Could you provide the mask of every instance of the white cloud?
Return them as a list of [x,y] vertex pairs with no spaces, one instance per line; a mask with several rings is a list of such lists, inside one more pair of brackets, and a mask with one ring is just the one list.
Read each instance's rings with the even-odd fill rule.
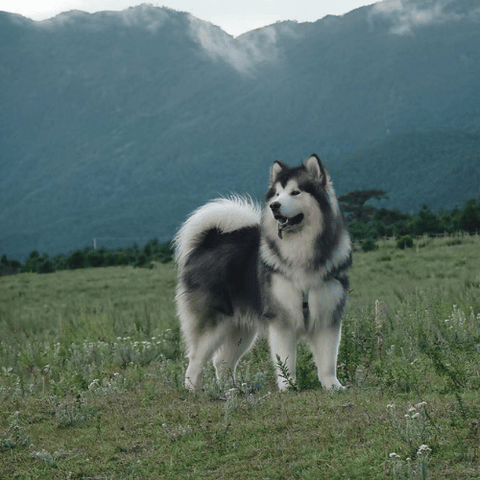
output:
[[389,17],[394,23],[390,31],[395,34],[412,34],[417,27],[436,24],[440,24],[455,20],[461,19],[462,15],[451,12],[446,12],[445,9],[454,0],[439,0],[431,4],[417,5],[415,1],[409,0],[385,0],[375,4],[371,12],[372,15],[381,15],[385,17]]
[[192,35],[201,44],[204,49],[211,57],[225,61],[229,63],[240,72],[247,73],[256,65],[261,62],[275,61],[277,57],[277,50],[276,45],[278,28],[282,28],[282,33],[294,35],[286,25],[265,27],[260,31],[251,32],[236,39],[229,35],[219,28],[209,23],[199,20],[195,16],[190,16],[190,26]]

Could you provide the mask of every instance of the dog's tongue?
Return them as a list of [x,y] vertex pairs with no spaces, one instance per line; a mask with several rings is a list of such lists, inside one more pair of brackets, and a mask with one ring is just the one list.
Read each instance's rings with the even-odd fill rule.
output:
[[277,217],[278,225],[278,235],[281,240],[283,237],[283,230],[287,229],[293,225],[300,223],[303,219],[304,218],[303,214],[299,214],[294,217],[286,218],[288,217],[279,216]]

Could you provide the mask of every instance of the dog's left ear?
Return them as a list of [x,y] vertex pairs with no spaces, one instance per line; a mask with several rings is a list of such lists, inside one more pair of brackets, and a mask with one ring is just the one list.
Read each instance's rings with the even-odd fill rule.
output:
[[270,170],[270,184],[273,185],[276,181],[279,175],[283,170],[287,168],[286,165],[279,161],[274,161],[274,162]]
[[316,154],[312,154],[309,159],[305,162],[305,166],[309,175],[320,181],[322,185],[325,185],[327,181],[327,174],[325,169],[320,159]]

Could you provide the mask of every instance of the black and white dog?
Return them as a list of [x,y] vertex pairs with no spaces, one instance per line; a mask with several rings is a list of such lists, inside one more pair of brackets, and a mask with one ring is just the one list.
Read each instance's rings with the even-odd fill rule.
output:
[[214,200],[193,212],[177,233],[175,240],[178,281],[176,300],[189,360],[185,382],[186,389],[193,390],[200,388],[203,367],[212,358],[219,378],[225,368],[233,373],[240,358],[250,348],[259,332],[267,331],[273,361],[277,367],[279,389],[285,390],[288,386],[278,367],[278,358],[288,369],[291,379],[295,382],[296,344],[302,338],[306,340],[314,354],[320,382],[325,389],[343,388],[336,377],[336,364],[341,335],[341,321],[349,290],[348,278],[345,272],[352,260],[350,237],[344,225],[332,183],[320,159],[314,154],[300,166],[291,168],[276,160],[271,168],[270,185],[263,210],[251,200],[238,197]]

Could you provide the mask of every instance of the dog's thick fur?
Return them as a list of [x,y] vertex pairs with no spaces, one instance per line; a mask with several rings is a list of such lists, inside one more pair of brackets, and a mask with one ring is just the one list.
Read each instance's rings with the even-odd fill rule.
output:
[[270,171],[270,185],[263,210],[251,200],[237,197],[212,201],[193,212],[177,233],[175,240],[178,281],[176,300],[189,360],[185,382],[186,388],[193,391],[200,387],[203,368],[212,357],[218,378],[226,371],[234,373],[238,361],[251,346],[259,332],[267,330],[272,357],[277,369],[277,384],[282,391],[288,386],[278,367],[278,358],[288,369],[291,379],[295,382],[296,344],[303,337],[310,346],[315,358],[320,382],[325,389],[343,388],[336,377],[336,364],[341,332],[341,320],[349,290],[348,276],[344,273],[351,263],[351,246],[331,181],[320,159],[314,153],[303,165],[292,168],[275,161]]

